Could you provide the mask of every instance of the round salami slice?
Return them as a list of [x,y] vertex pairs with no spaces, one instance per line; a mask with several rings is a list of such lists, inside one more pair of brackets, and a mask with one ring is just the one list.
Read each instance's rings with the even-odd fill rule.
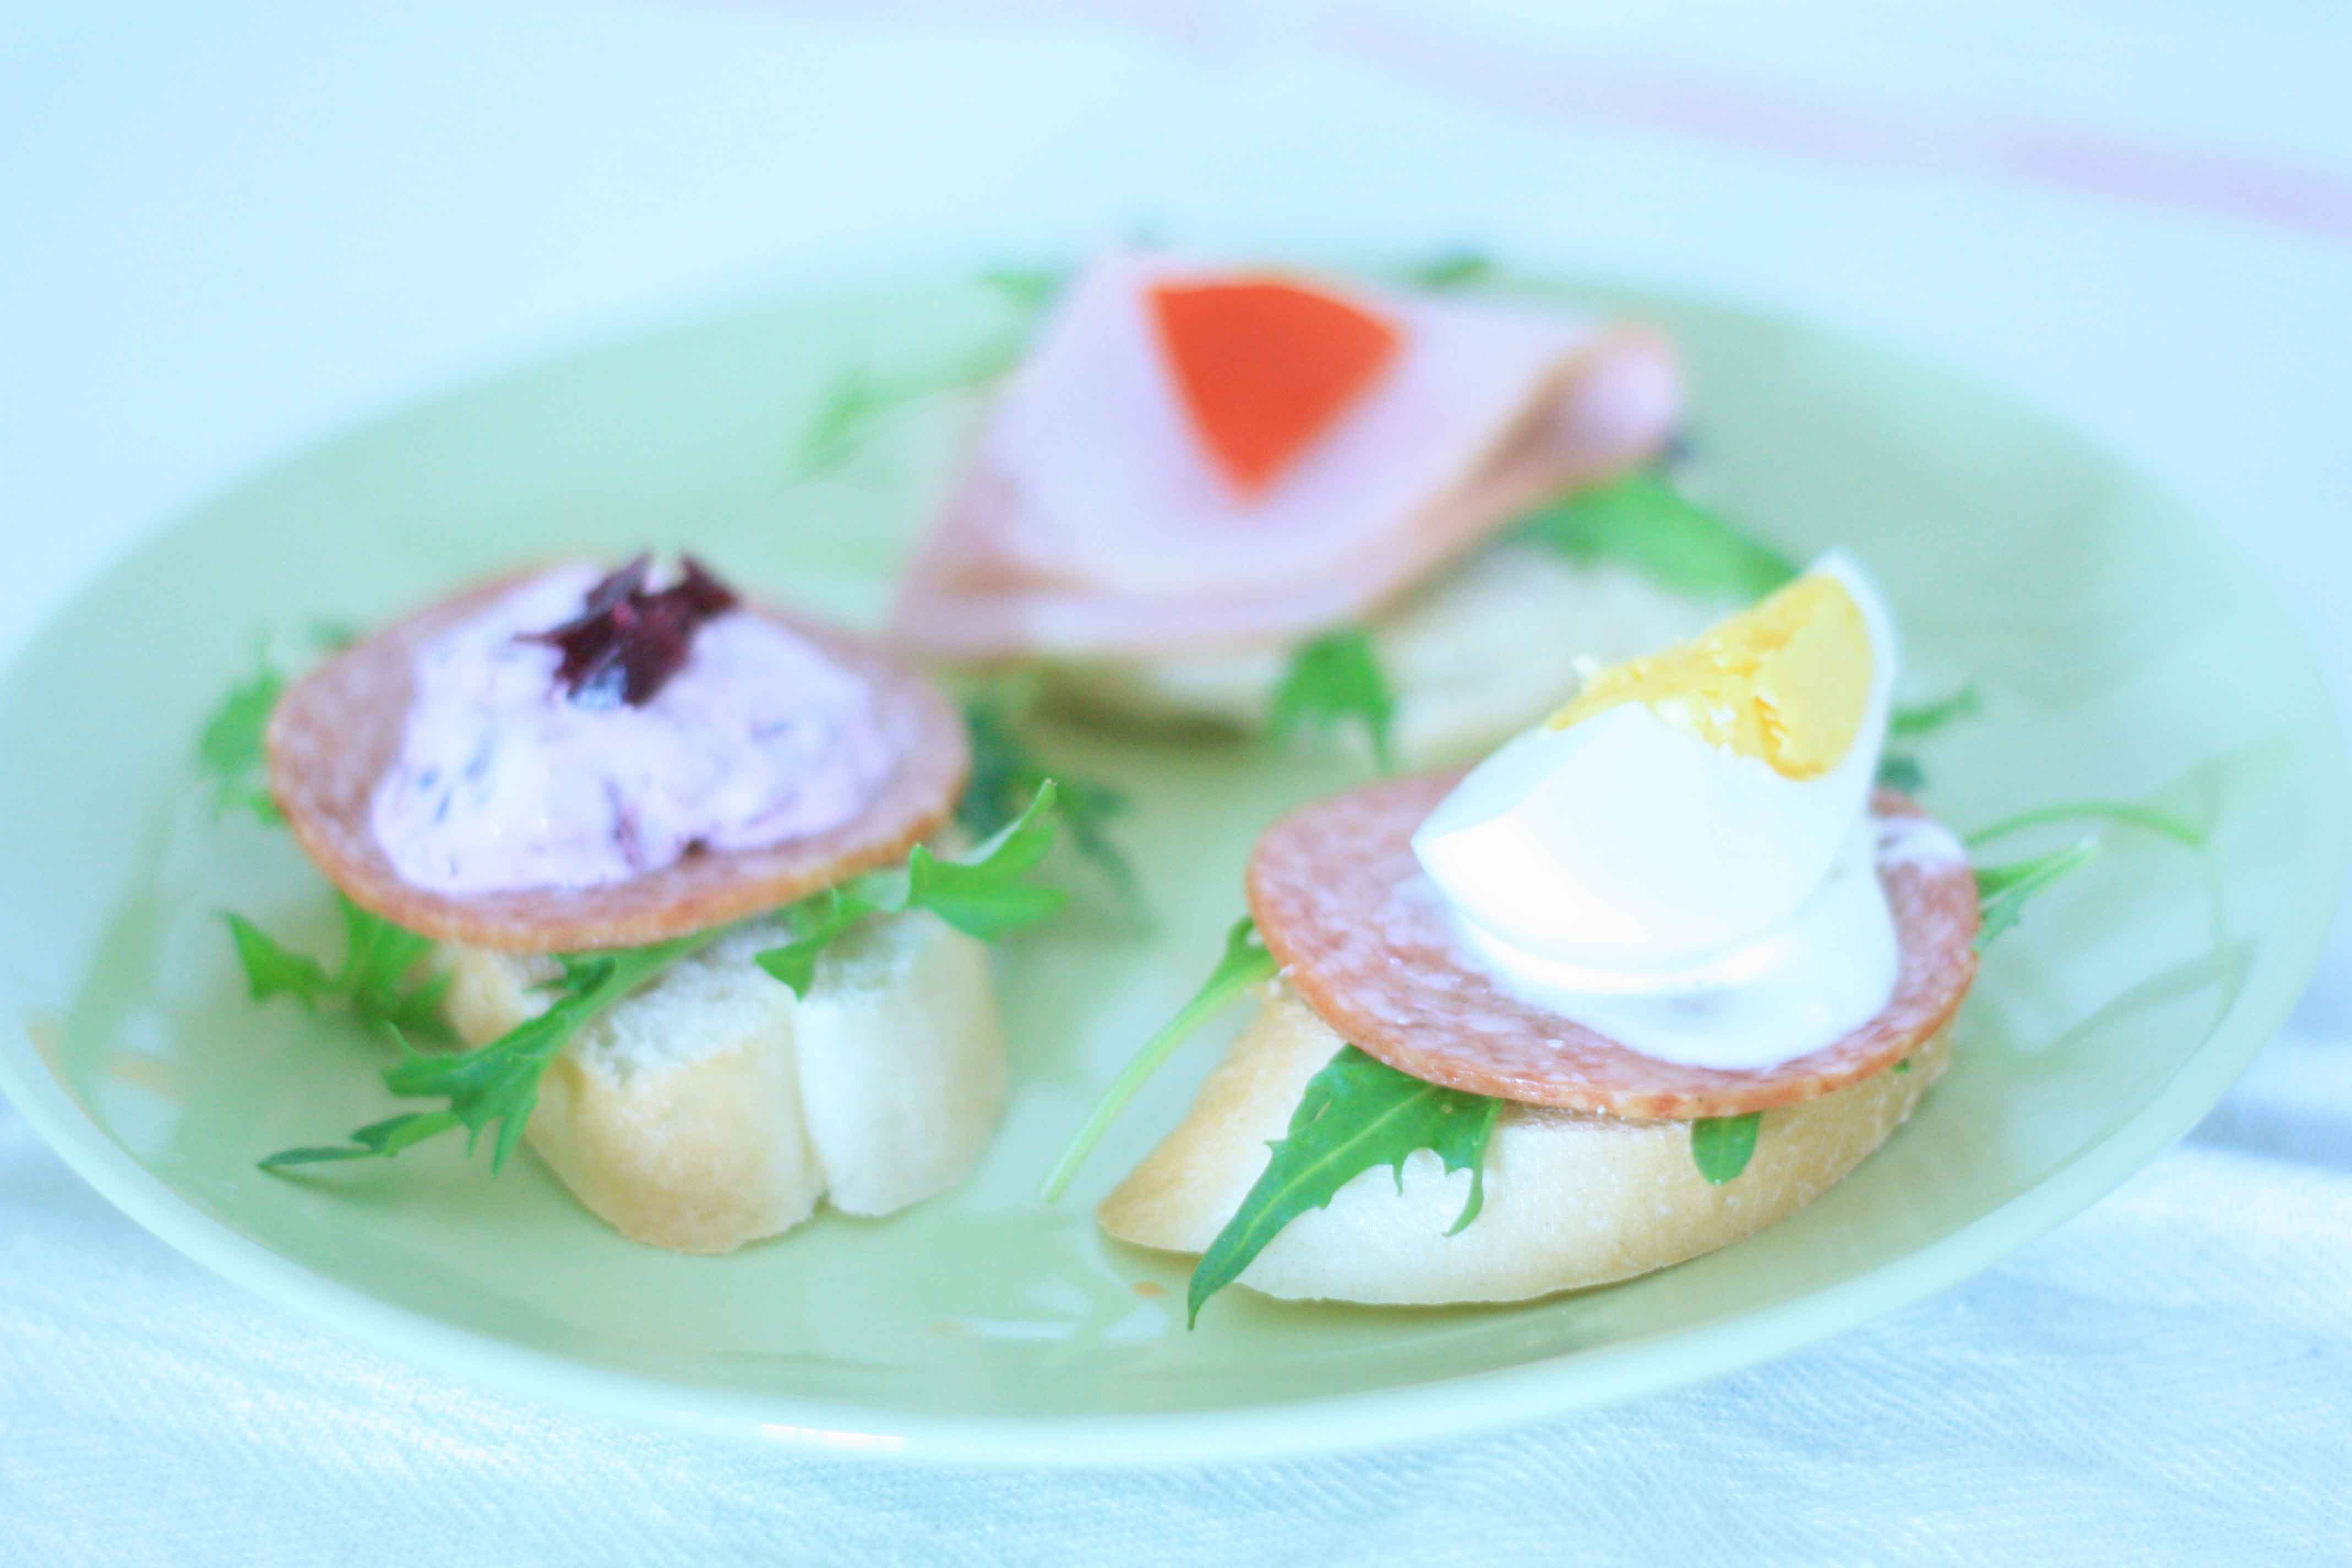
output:
[[688,933],[786,904],[864,870],[893,863],[945,823],[965,783],[971,759],[964,728],[951,705],[931,684],[861,637],[772,608],[743,606],[805,639],[868,688],[875,724],[890,758],[887,772],[856,816],[823,831],[754,848],[694,850],[666,867],[606,885],[453,894],[419,887],[399,876],[372,828],[372,804],[379,782],[398,757],[414,694],[414,659],[419,646],[482,610],[528,577],[505,577],[434,604],[336,656],[295,685],[279,702],[268,731],[271,792],[302,849],[353,902],[401,925],[434,938],[515,952],[563,952],[638,945]]
[[[1258,929],[1293,990],[1344,1038],[1396,1068],[1429,1081],[1479,1094],[1633,1120],[1680,1120],[1742,1114],[1815,1098],[1889,1067],[1944,1027],[1974,980],[1979,910],[1973,876],[1963,857],[1916,852],[1921,836],[1883,831],[1878,870],[1897,928],[1902,959],[1894,995],[1869,1023],[1807,1055],[1769,1069],[1730,1071],[1681,1065],[1642,1055],[1573,1021],[1509,994],[1459,955],[1445,903],[1427,886],[1409,838],[1462,774],[1450,772],[1382,782],[1303,807],[1279,821],[1258,840],[1247,870],[1247,898]],[[1882,823],[1927,820],[1907,799],[1880,791],[1872,808]]]

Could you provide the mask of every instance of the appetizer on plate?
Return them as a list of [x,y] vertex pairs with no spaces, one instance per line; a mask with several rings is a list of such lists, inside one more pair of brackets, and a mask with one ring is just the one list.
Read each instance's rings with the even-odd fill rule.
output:
[[[1380,749],[1412,760],[1475,753],[1547,712],[1571,690],[1579,664],[1621,659],[1677,639],[1785,580],[1788,563],[1703,515],[1644,469],[1676,435],[1683,395],[1674,354],[1655,334],[1530,303],[1204,265],[1164,255],[1123,250],[1100,257],[1070,282],[1028,354],[999,388],[933,530],[904,576],[889,629],[902,647],[951,666],[1035,668],[1050,698],[1112,717],[1285,727],[1303,717],[1364,717]],[[1600,510],[1557,510],[1576,496],[1608,497]]]
[[2084,845],[2006,868],[1973,870],[1962,843],[1902,796],[1877,786],[1898,659],[1891,616],[1861,568],[1833,552],[1788,586],[1692,641],[1599,673],[1570,704],[1472,769],[1384,781],[1295,811],[1261,837],[1246,870],[1249,910],[1212,982],[1111,1089],[1047,1182],[1052,1194],[1150,1068],[1217,1007],[1255,987],[1262,1005],[1181,1122],[1098,1206],[1109,1235],[1148,1247],[1198,1254],[1191,1310],[1234,1279],[1272,1296],[1406,1304],[1516,1300],[1625,1279],[1722,1247],[1786,1215],[1850,1173],[1902,1123],[1948,1064],[1947,1027],[1972,984],[1979,941],[2014,921],[2018,901],[2088,855]]
[[1005,1061],[982,941],[1052,912],[1062,895],[1027,879],[1051,844],[1054,784],[1040,783],[1021,816],[962,859],[931,848],[955,811],[971,761],[962,721],[939,691],[868,641],[800,616],[746,604],[689,557],[664,574],[644,556],[615,571],[573,563],[506,578],[436,603],[337,654],[267,705],[267,778],[273,805],[343,899],[348,951],[336,972],[230,917],[254,996],[341,1002],[406,1037],[448,1031],[471,1049],[404,1054],[384,1078],[394,1093],[447,1102],[362,1127],[348,1144],[283,1151],[266,1166],[391,1155],[439,1132],[494,1131],[493,1169],[525,1138],[586,1206],[631,1238],[688,1252],[722,1252],[803,1221],[822,1199],[850,1214],[882,1215],[946,1189],[964,1175],[992,1132],[1005,1092]]

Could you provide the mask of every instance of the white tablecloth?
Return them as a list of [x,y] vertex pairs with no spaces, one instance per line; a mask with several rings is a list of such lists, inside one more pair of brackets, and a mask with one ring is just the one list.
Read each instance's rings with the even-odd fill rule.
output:
[[[1867,327],[1974,367],[2093,429],[2226,523],[2288,593],[2342,689],[2352,671],[2345,366],[2352,362],[2352,26],[2313,6],[2149,15],[2141,5],[1979,5],[1940,34],[1873,6],[1687,5],[1571,21],[1488,6],[1446,31],[1410,7],[1186,4],[897,5],[634,5],[528,12],[0,7],[0,649],[176,504],[283,447],[453,374],[541,345],[857,258],[1073,247],[1141,217],[1189,237],[1419,243],[1456,237]],[[1123,1474],[945,1470],[687,1439],[530,1405],[382,1359],[212,1278],[115,1215],[0,1106],[0,1562],[38,1563],[580,1563],[714,1561],[1480,1563],[1613,1557],[1679,1562],[2347,1561],[2352,1531],[2352,956],[2341,936],[2295,1021],[2191,1140],[2088,1214],[1960,1289],[1807,1352],[1697,1390],[1482,1439],[1291,1464]]]

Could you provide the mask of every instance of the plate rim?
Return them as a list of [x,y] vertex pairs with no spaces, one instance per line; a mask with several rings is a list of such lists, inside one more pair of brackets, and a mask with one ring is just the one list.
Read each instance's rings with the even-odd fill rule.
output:
[[[2290,1015],[2317,967],[2352,859],[2352,769],[2342,717],[2309,641],[2270,581],[2203,511],[2039,402],[1933,354],[1870,331],[1668,284],[1647,286],[1612,273],[1535,278],[1512,266],[1503,273],[1549,288],[1632,292],[1693,304],[1842,342],[2011,402],[2165,498],[2202,543],[2230,561],[2262,603],[2272,643],[2301,689],[2297,780],[2309,784],[2315,838],[2300,862],[2306,868],[2273,930],[2280,961],[2239,995],[2151,1101],[1996,1208],[1908,1252],[1784,1301],[1671,1334],[1679,1354],[1660,1358],[1654,1334],[1447,1378],[1231,1408],[1075,1416],[949,1414],[713,1387],[587,1363],[475,1330],[328,1279],[204,1209],[140,1163],[87,1112],[34,1039],[22,1030],[0,1038],[0,1090],[68,1168],[142,1227],[213,1272],[416,1370],[625,1421],[649,1421],[692,1435],[919,1461],[1087,1468],[1268,1459],[1368,1450],[1490,1431],[1710,1380],[1827,1339],[1958,1283],[2081,1213],[2152,1161],[2203,1118]],[[0,664],[0,680],[9,678],[51,628],[156,541],[292,461],[454,395],[574,357],[777,300],[822,294],[825,279],[796,278],[507,359],[345,420],[266,457],[138,531],[68,593],[54,599]],[[952,263],[855,279],[857,292],[919,278],[935,285]]]

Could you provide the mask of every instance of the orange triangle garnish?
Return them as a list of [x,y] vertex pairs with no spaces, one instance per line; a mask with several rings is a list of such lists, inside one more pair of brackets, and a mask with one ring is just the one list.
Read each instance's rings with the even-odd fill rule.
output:
[[1159,335],[1192,424],[1230,486],[1245,498],[1260,494],[1367,392],[1397,351],[1401,335],[1392,324],[1328,294],[1277,279],[1239,279],[1215,282],[1154,285],[1149,292]]

